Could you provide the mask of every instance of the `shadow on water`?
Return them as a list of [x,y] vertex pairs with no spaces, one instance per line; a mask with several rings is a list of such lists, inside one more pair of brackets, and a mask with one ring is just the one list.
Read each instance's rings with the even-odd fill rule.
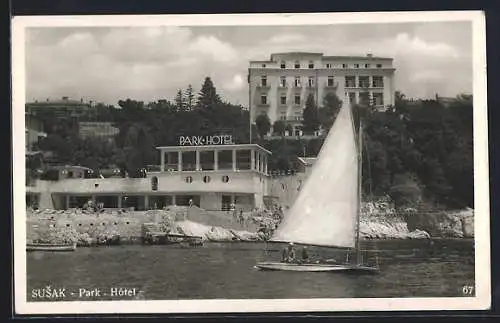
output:
[[[183,248],[176,246],[142,246],[138,245],[88,248],[79,248],[73,253],[31,253],[27,255],[27,269],[28,301],[34,301],[29,297],[32,288],[42,288],[48,285],[73,289],[94,287],[106,290],[113,287],[134,288],[141,291],[141,299],[179,299],[318,298],[385,297],[427,297],[462,296],[462,285],[474,284],[474,247],[472,241],[442,240],[433,242],[415,241],[365,241],[362,248],[378,251],[380,270],[377,274],[363,275],[318,272],[312,273],[269,271],[261,271],[253,268],[257,262],[265,260],[278,260],[281,256],[281,248],[274,246],[265,253],[263,243],[232,243],[224,244],[210,243],[203,247]],[[333,255],[319,248],[309,250],[314,254],[329,256]]]

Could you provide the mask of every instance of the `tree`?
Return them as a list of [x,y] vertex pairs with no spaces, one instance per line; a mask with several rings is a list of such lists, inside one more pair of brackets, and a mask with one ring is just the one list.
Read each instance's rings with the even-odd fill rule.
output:
[[278,120],[274,122],[273,127],[273,133],[279,135],[284,135],[285,129],[285,125],[284,121],[280,120]]
[[342,105],[342,102],[335,93],[327,93],[323,100],[323,105],[318,111],[321,127],[322,125],[323,129],[329,130],[332,126],[339,111]]
[[195,101],[195,97],[193,91],[192,85],[190,84],[189,83],[188,87],[185,92],[185,97],[186,109],[189,111],[193,110],[194,107],[196,103]]
[[222,103],[221,99],[217,93],[216,89],[210,77],[206,77],[200,91],[198,98],[198,102],[197,104],[200,109],[205,110],[213,110],[214,106],[218,105]]
[[319,129],[320,123],[317,107],[313,95],[309,94],[306,101],[305,108],[303,112],[303,118],[302,122],[303,128],[304,133],[309,134],[313,133]]
[[256,117],[255,123],[257,130],[258,133],[261,139],[262,138],[270,131],[271,127],[271,123],[269,118],[266,114],[262,114]]
[[187,106],[185,98],[183,93],[181,89],[180,88],[177,92],[176,96],[174,101],[176,106],[177,111],[185,111]]

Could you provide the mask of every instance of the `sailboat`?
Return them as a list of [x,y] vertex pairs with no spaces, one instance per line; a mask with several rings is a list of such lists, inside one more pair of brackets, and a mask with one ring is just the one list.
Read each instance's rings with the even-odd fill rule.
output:
[[[364,265],[359,244],[359,222],[361,207],[361,169],[362,125],[360,121],[358,136],[356,132],[351,105],[344,102],[336,119],[330,130],[320,151],[316,162],[310,174],[285,218],[273,234],[269,242],[287,243],[343,249],[348,251],[345,263],[318,262],[314,263],[286,262],[258,262],[254,267],[261,270],[271,270],[317,272],[333,271],[338,272],[352,271],[361,272],[378,272],[378,260],[376,266]],[[356,254],[354,261],[349,259],[349,253],[354,250]]]

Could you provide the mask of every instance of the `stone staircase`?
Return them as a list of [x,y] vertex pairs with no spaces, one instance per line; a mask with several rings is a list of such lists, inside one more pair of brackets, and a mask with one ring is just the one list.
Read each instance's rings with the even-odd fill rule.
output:
[[[217,226],[233,230],[242,231],[257,232],[259,226],[251,221],[250,212],[244,212],[243,216],[245,220],[241,224],[237,219],[233,218],[233,213],[230,211],[208,211],[195,206],[191,207],[185,207],[185,215],[187,220],[207,225],[213,226]],[[239,216],[239,212],[237,215]]]
[[144,237],[149,234],[149,235],[154,236],[161,236],[165,235],[165,232],[162,231],[160,225],[155,223],[143,223],[142,226],[142,236]]

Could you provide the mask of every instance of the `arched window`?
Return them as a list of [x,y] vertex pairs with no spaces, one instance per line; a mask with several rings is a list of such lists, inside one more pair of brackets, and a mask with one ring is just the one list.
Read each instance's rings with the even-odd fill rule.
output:
[[193,179],[191,176],[187,176],[185,180],[186,180],[187,183],[192,183]]
[[151,186],[153,191],[157,191],[158,189],[158,178],[155,176],[154,175],[151,179]]
[[229,180],[229,176],[226,175],[222,177],[222,181],[225,183],[227,183]]

